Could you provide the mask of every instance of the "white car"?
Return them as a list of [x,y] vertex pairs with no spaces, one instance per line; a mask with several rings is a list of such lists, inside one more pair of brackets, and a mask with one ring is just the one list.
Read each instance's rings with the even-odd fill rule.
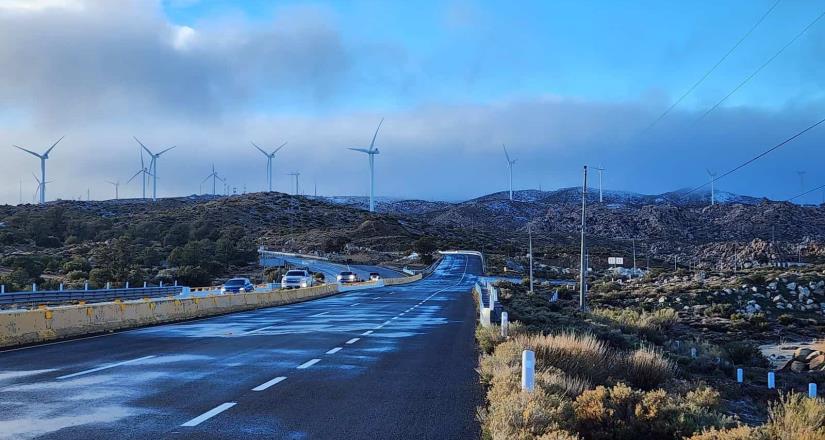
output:
[[289,270],[282,278],[281,283],[281,287],[285,289],[312,287],[315,280],[307,270]]

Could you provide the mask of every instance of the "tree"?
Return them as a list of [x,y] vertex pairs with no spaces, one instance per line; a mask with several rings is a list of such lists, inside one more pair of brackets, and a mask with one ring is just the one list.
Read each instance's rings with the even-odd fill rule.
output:
[[431,237],[427,236],[423,236],[417,240],[413,244],[413,250],[418,253],[423,263],[428,264],[432,264],[432,253],[437,249],[436,245],[434,241]]

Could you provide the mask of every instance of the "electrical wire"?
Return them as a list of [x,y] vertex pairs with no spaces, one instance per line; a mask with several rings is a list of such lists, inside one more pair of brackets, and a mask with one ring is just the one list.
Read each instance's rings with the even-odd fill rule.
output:
[[753,32],[770,14],[779,4],[782,0],[777,0],[750,28],[714,65],[672,104],[647,127],[640,133],[645,133],[654,127],[663,119],[700,85],[727,59]]
[[810,190],[797,195],[786,200],[788,202],[790,202],[796,199],[804,196],[814,192],[821,189],[825,189],[825,185],[821,185],[821,186],[814,188]]

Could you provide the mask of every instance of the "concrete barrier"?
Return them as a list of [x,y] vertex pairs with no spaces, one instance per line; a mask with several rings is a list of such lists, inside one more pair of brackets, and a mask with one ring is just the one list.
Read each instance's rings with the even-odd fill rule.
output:
[[[31,310],[12,310],[0,311],[0,347],[8,347],[137,327],[194,319],[253,309],[294,303],[321,298],[339,293],[338,284],[328,284],[308,288],[232,294],[219,294],[200,296],[159,298],[48,307]],[[421,280],[421,274],[411,277],[383,280],[385,285],[403,284]]]
[[247,293],[220,295],[211,295],[203,297],[149,299],[63,306],[30,310],[13,310],[0,312],[0,347],[7,347],[116,330],[205,317],[258,308],[287,304],[325,297],[338,293],[337,286],[333,284],[308,288],[260,293]]

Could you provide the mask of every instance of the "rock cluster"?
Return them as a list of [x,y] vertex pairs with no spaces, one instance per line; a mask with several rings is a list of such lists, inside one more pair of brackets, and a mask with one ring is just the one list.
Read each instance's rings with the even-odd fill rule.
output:
[[[805,285],[801,283],[789,282],[780,279],[770,283],[767,287],[773,302],[776,308],[782,310],[814,311],[825,315],[825,280],[820,280],[817,282],[812,281]],[[784,292],[780,291],[780,282],[784,284]]]
[[779,369],[781,371],[806,372],[807,371],[825,371],[825,352],[809,348],[800,347],[795,350],[792,358],[786,362],[784,366]]

